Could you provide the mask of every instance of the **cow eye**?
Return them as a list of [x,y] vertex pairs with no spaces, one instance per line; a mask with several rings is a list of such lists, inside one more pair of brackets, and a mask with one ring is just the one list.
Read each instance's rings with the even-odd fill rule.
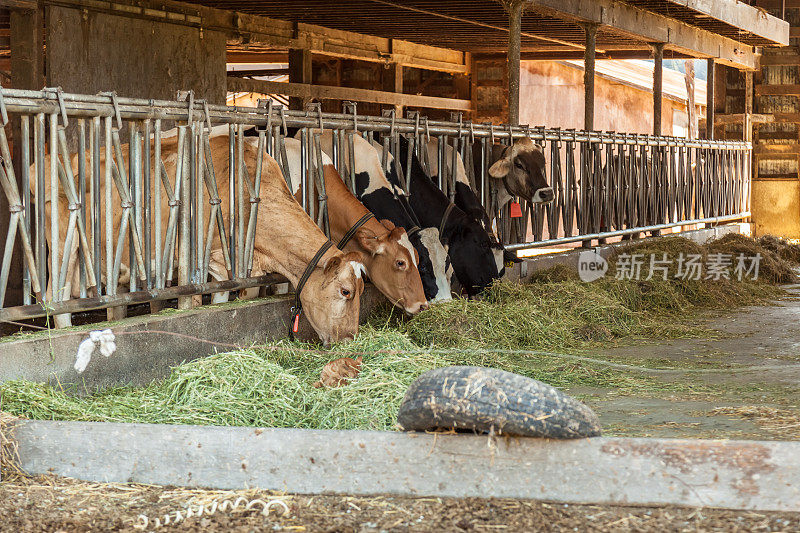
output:
[[340,292],[343,297],[347,298],[350,296],[351,292],[349,289],[343,288],[342,288]]
[[397,260],[396,263],[397,267],[401,269],[405,268],[406,264],[407,263],[403,260]]
[[519,160],[515,160],[515,165],[518,169],[523,170],[524,167],[523,166]]

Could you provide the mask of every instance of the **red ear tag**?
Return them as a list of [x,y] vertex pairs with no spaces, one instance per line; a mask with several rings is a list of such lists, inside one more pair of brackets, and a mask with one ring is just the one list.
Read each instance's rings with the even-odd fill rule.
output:
[[300,313],[299,315],[299,313],[294,316],[294,319],[292,329],[294,333],[298,333]]
[[522,217],[522,212],[520,204],[517,202],[511,202],[510,205],[510,217],[514,218],[518,218]]

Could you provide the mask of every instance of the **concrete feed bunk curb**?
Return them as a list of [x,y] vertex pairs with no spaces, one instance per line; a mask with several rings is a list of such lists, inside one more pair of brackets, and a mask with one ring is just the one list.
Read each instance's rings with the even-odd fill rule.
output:
[[599,438],[563,441],[522,438],[489,439],[485,436],[388,432],[270,429],[44,421],[22,421],[13,428],[22,469],[31,474],[51,473],[97,482],[127,482],[232,489],[255,487],[301,493],[391,494],[421,496],[526,498],[576,503],[675,505],[800,512],[800,442],[712,441],[622,438]]

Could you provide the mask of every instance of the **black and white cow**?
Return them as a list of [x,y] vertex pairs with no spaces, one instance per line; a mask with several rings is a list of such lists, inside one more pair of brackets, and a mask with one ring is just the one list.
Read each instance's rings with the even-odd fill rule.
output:
[[[492,240],[495,257],[501,277],[504,273],[505,265],[511,263],[518,263],[522,261],[515,253],[507,251],[495,236],[491,221],[482,203],[470,184],[462,158],[458,153],[456,157],[454,203],[469,216],[481,224],[487,232]],[[435,180],[439,176],[438,161],[438,139],[432,138],[427,144],[427,150],[430,177]],[[453,146],[445,144],[444,156],[446,170],[449,176],[452,172]]]
[[[377,218],[389,220],[397,226],[409,230],[418,225],[413,218],[413,212],[401,190],[397,190],[388,180],[381,167],[381,161],[378,153],[369,142],[359,135],[354,135],[355,165],[355,195]],[[447,269],[448,254],[443,245],[437,227],[424,225],[419,226],[421,230],[409,234],[409,239],[419,255],[418,268],[426,297],[430,303],[452,300],[452,296]],[[327,155],[332,156],[332,133],[327,129],[321,136],[321,148]],[[345,168],[349,168],[347,149],[344,158]]]
[[[496,248],[482,226],[457,206],[451,203],[425,173],[416,155],[411,156],[410,180],[407,192],[410,205],[422,225],[426,226],[441,227],[441,240],[448,248],[448,252],[455,276],[468,296],[475,296],[490,286],[494,280],[502,276],[502,260],[499,268],[494,253]],[[387,176],[392,184],[400,188],[401,184],[396,167],[392,162]],[[409,142],[400,136],[400,161],[407,161]]]

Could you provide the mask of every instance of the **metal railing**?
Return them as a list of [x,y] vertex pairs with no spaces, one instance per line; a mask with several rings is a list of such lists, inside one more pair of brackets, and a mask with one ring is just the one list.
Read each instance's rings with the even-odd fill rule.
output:
[[[34,91],[1,89],[0,94],[0,183],[11,210],[0,274],[0,320],[16,320],[178,298],[180,308],[192,307],[195,295],[263,286],[283,279],[277,275],[251,277],[264,150],[276,160],[285,177],[288,160],[283,141],[290,129],[298,129],[301,142],[301,206],[328,233],[327,204],[321,167],[320,129],[333,129],[333,160],[348,186],[354,187],[353,135],[378,135],[387,151],[397,156],[399,135],[406,135],[425,169],[431,165],[422,146],[432,138],[439,139],[438,185],[453,200],[456,178],[445,163],[445,143],[462,156],[471,183],[511,249],[652,231],[675,225],[742,219],[749,216],[751,145],[740,142],[719,142],[626,134],[489,125],[461,121],[433,121],[414,113],[404,119],[391,113],[380,117],[358,115],[354,103],[345,103],[344,114],[323,113],[319,108],[293,112],[267,102],[256,108],[216,106],[188,95],[184,102],[119,98],[114,94],[84,95],[66,94],[57,89]],[[544,148],[555,200],[546,206],[523,205],[523,217],[510,219],[506,208],[497,205],[487,155],[492,143],[507,143],[526,135]],[[23,305],[4,306],[14,252],[22,254]],[[215,169],[209,143],[212,132],[228,136],[227,174]],[[256,126],[259,157],[252,177],[243,159],[245,132]],[[162,149],[164,129],[173,123],[176,127],[175,171],[168,172]],[[208,281],[213,243],[218,243],[229,280]],[[12,160],[7,131],[15,120],[19,127],[18,161]],[[409,163],[396,159],[402,183],[408,179]],[[473,165],[473,150],[480,150],[480,165]],[[228,202],[224,206],[219,191],[227,190]],[[530,230],[534,242],[524,242]]]

